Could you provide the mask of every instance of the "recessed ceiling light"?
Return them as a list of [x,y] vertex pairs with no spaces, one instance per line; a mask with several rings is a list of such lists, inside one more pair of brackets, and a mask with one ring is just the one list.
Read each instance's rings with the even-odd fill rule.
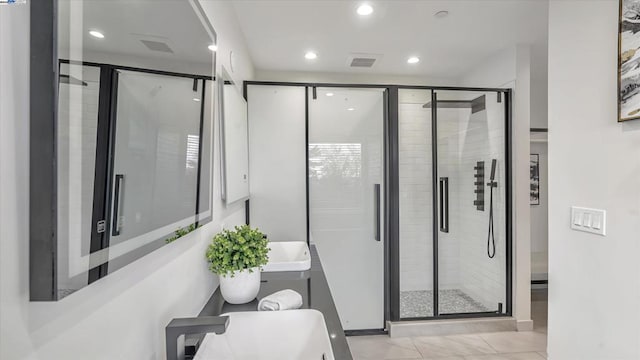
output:
[[193,101],[198,102],[202,101],[198,98],[193,98]]
[[449,15],[449,11],[443,10],[441,11],[439,11],[434,14],[434,17],[439,18],[444,18],[448,16]]
[[349,108],[347,108],[347,111],[353,111],[356,109],[352,107]]
[[316,53],[312,51],[308,51],[307,53],[306,51],[305,58],[311,60],[318,58]]
[[407,63],[412,64],[418,63],[421,60],[417,57],[413,56],[413,57],[408,58]]
[[330,92],[327,92],[326,95],[327,96],[329,97],[334,96],[334,93]]
[[359,15],[366,16],[372,14],[373,12],[374,11],[372,6],[368,4],[362,4],[357,8],[357,12]]
[[212,44],[208,46],[208,48],[209,50],[214,52],[217,51],[218,48],[216,44]]
[[89,34],[94,37],[99,38],[101,39],[105,37],[103,33],[100,32],[95,30],[91,30],[90,32],[89,30]]

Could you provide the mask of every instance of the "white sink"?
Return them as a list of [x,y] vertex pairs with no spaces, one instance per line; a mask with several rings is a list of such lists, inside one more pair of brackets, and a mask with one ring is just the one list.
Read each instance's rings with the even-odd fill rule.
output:
[[311,262],[310,252],[307,243],[302,241],[294,241],[292,242],[269,242],[269,248],[271,249],[268,254],[269,260],[267,264],[263,268],[263,272],[294,271],[301,271],[310,270]]
[[323,315],[320,311],[309,309],[298,310],[230,313],[221,316],[229,316],[229,324],[224,334],[207,334],[193,360],[284,360],[288,359],[321,360],[335,360]]

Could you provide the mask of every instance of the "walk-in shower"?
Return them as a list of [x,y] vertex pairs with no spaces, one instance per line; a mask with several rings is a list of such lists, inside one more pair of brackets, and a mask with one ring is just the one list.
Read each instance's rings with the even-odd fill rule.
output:
[[[472,314],[485,315],[506,313],[507,309],[506,188],[505,154],[506,144],[505,120],[507,114],[504,94],[500,92],[416,89],[398,89],[399,197],[399,315],[401,319],[440,317],[450,315]],[[489,176],[485,183],[485,170]]]
[[[315,244],[344,329],[351,332],[385,329],[388,321],[507,315],[511,312],[508,222],[509,204],[508,158],[509,90],[440,88],[387,85],[292,83],[252,81],[244,83],[248,106],[252,192],[249,209],[251,224],[267,231],[273,240],[306,240]],[[278,163],[277,171],[273,171],[272,163]]]

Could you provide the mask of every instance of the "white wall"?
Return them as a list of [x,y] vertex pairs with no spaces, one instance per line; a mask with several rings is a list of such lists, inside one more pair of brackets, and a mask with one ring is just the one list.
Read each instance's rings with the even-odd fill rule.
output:
[[391,84],[414,85],[452,86],[456,85],[456,79],[414,76],[404,76],[377,74],[374,72],[370,74],[353,74],[337,73],[315,72],[290,72],[274,71],[256,70],[255,79],[262,81],[279,81],[302,82],[335,83],[362,84]]
[[[56,303],[29,303],[28,298],[28,213],[29,73],[29,14],[27,6],[14,5],[0,7],[0,122],[0,240],[0,346],[0,358],[5,359],[164,359],[164,327],[172,317],[196,315],[217,286],[216,277],[207,270],[204,251],[211,237],[223,224],[228,227],[244,222],[244,208],[242,204],[225,209],[220,200],[218,129],[216,120],[214,155],[214,220],[199,230],[154,252],[99,281]],[[228,49],[238,50],[235,80],[250,79],[253,75],[252,66],[229,2],[202,2],[204,7],[218,33],[220,48],[219,63],[228,65]]]
[[[549,233],[549,301],[548,346],[549,360],[573,359],[594,360],[610,359],[627,360],[640,358],[640,229],[640,122],[617,123],[617,34],[618,0],[587,1],[551,1],[549,21],[549,153],[550,194]],[[570,230],[570,208],[573,204],[607,210],[607,237]]]

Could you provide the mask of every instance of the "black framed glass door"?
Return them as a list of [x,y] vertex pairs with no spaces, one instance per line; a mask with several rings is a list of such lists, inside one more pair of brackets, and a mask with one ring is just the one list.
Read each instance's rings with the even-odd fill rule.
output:
[[398,319],[422,319],[456,317],[496,316],[510,314],[511,294],[510,238],[507,215],[509,211],[508,122],[508,92],[489,89],[481,91],[460,89],[399,88],[398,93],[398,164],[398,241],[397,268],[396,308],[392,313]]

